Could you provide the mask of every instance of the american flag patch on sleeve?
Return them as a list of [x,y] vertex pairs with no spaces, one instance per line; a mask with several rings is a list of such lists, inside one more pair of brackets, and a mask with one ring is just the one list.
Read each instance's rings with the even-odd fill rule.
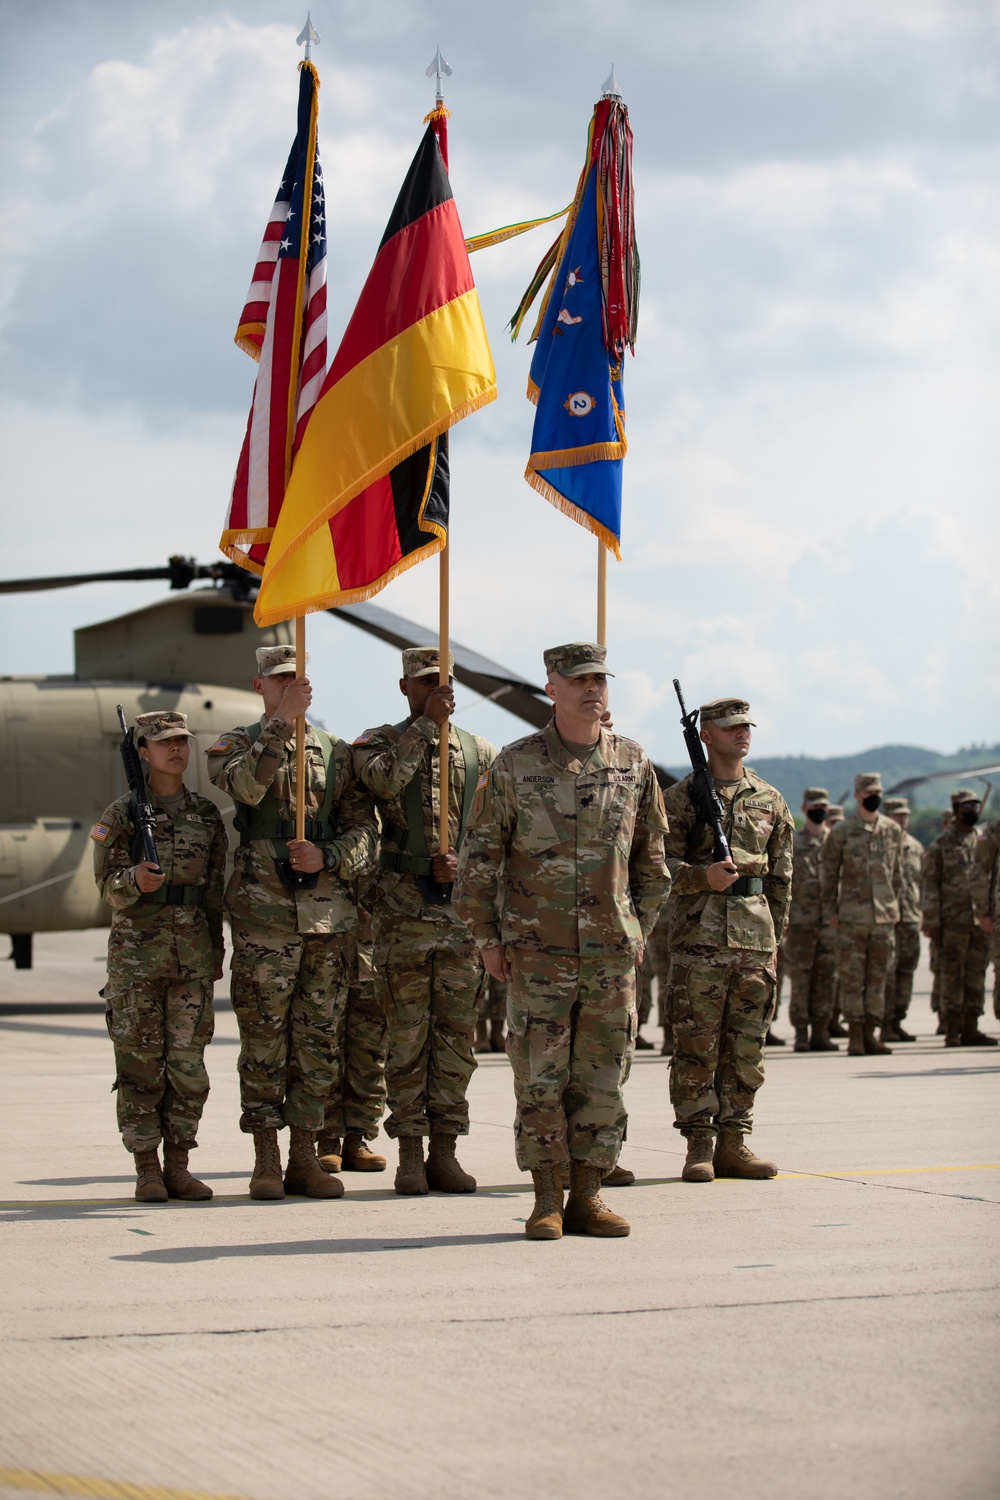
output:
[[209,747],[208,754],[218,753],[226,750],[231,747],[232,741],[230,738],[223,736],[216,740],[214,744]]
[[102,823],[97,823],[94,827],[91,834],[91,838],[98,842],[105,842],[110,832],[110,826]]
[[357,738],[352,743],[352,745],[357,746],[364,745],[370,742],[372,738],[372,734],[363,734]]
[[488,771],[481,774],[476,786],[476,793],[486,788],[489,783],[489,773]]

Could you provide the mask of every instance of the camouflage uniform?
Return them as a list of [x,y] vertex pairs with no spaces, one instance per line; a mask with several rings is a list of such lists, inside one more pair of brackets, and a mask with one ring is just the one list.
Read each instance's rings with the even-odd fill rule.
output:
[[636,1035],[635,965],[670,886],[661,853],[666,821],[656,780],[646,755],[636,743],[604,730],[584,764],[562,741],[552,720],[544,730],[504,747],[478,791],[460,861],[455,903],[481,949],[504,945],[510,965],[507,1049],[513,1068],[517,1109],[514,1146],[521,1170],[560,1168],[569,1160],[608,1170],[616,1164],[626,1119],[621,1087]]
[[699,821],[691,796],[692,775],[669,787],[664,798],[670,829],[665,842],[667,865],[673,878],[670,931],[670,1002],[675,1048],[669,1087],[678,1130],[686,1137],[725,1134],[750,1134],[754,1096],[763,1081],[764,1038],[773,1015],[776,980],[776,950],[786,924],[791,893],[793,820],[781,795],[754,772],[746,768],[737,784],[715,783],[724,807],[724,827],[740,877],[760,877],[762,893],[738,897],[709,890],[705,868],[714,862],[712,829]]
[[[476,1064],[473,1049],[477,1012],[486,977],[476,947],[453,905],[426,900],[415,873],[389,866],[415,860],[402,849],[407,827],[406,788],[418,776],[426,850],[437,849],[440,801],[439,726],[423,714],[410,723],[369,729],[353,743],[355,773],[374,798],[383,821],[383,866],[373,903],[374,961],[379,995],[388,1019],[387,1095],[390,1113],[384,1127],[389,1137],[468,1134],[467,1089]],[[458,849],[465,788],[465,759],[455,726],[449,726],[448,826],[450,847]],[[483,738],[474,737],[480,773],[484,775],[497,753]]]
[[[887,974],[884,1018],[897,1030],[907,1014],[911,1000],[914,976],[919,963],[920,948],[921,896],[921,876],[924,848],[918,839],[903,829],[902,860],[902,887],[900,901],[900,919],[895,928],[896,957],[894,965]],[[885,805],[888,815],[910,811],[907,799],[888,799]]]
[[108,981],[102,993],[107,1003],[107,1024],[115,1051],[118,1123],[126,1149],[137,1153],[157,1149],[161,1140],[190,1149],[196,1145],[197,1128],[210,1087],[203,1054],[213,1035],[212,981],[223,960],[222,907],[227,838],[217,807],[184,787],[181,803],[170,810],[153,796],[156,819],[154,839],[165,882],[158,892],[143,895],[136,884],[129,796],[114,801],[93,830],[95,879],[102,898],[114,909],[108,947]]
[[[895,926],[899,919],[902,884],[902,830],[889,818],[878,812],[870,822],[857,812],[835,826],[827,838],[821,855],[821,892],[824,921],[836,915],[841,923],[837,933],[839,1005],[848,1022],[877,1026],[883,1021],[886,979],[895,962]],[[856,795],[880,789],[878,777],[865,775],[856,779]]]
[[994,969],[993,1011],[996,1018],[1000,1020],[1000,818],[989,825],[976,848],[972,880],[973,905],[976,918],[992,918],[993,930],[989,937],[991,957]]
[[[924,856],[922,871],[922,911],[924,927],[939,929],[937,964],[940,1011],[949,1035],[976,1030],[976,1023],[985,1010],[985,979],[989,958],[989,939],[977,924],[973,901],[973,872],[980,840],[975,828],[958,821],[932,841]],[[952,802],[960,812],[962,801],[977,800],[959,792]]]
[[[354,779],[349,745],[306,726],[306,818],[313,821],[322,810],[327,788],[326,755],[334,784],[331,812],[336,837],[310,840],[324,846],[334,869],[321,869],[314,889],[286,889],[273,862],[286,851],[281,837],[253,837],[253,821],[241,839],[225,900],[233,930],[232,999],[242,1042],[238,1065],[242,1102],[241,1130],[254,1134],[288,1125],[313,1133],[323,1127],[325,1103],[337,1075],[336,1037],[351,978],[358,925],[352,882],[374,863],[377,829],[372,804]],[[236,728],[221,736],[209,750],[209,778],[236,801],[238,821],[266,798],[290,836],[295,824],[295,725],[275,716],[254,726]]]
[[386,1100],[385,1065],[388,1040],[386,1017],[378,997],[372,954],[372,915],[358,899],[358,931],[352,947],[349,985],[346,1003],[338,1019],[336,1042],[337,1078],[326,1100],[322,1133],[324,1137],[343,1138],[351,1131],[360,1131],[367,1140],[375,1139]]
[[[823,923],[820,888],[820,859],[828,832],[824,824],[816,825],[807,819],[804,828],[795,832],[793,840],[793,895],[782,947],[791,982],[790,1020],[797,1032],[810,1026],[826,1030],[832,1015],[836,977],[836,947],[834,935]],[[803,799],[805,808],[828,806],[826,794],[819,788],[808,788]]]

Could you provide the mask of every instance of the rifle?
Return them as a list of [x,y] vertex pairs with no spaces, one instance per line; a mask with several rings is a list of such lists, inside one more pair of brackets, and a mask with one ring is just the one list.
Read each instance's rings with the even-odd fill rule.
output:
[[712,828],[714,861],[728,861],[735,865],[723,828],[724,810],[708,769],[707,758],[697,727],[698,709],[687,712],[678,678],[674,679],[673,684],[681,709],[681,723],[685,742],[693,772],[691,798],[701,823]]
[[133,856],[141,855],[141,859],[155,867],[155,873],[161,873],[158,856],[153,838],[156,816],[150,800],[140,758],[134,740],[134,729],[126,725],[122,705],[118,704],[117,712],[122,734],[120,752],[127,782],[131,793],[131,815],[135,833]]

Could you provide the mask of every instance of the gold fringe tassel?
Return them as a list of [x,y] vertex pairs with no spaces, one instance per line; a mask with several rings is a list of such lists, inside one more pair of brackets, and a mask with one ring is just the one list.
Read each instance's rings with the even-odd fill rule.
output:
[[569,501],[556,490],[540,475],[529,466],[525,472],[524,477],[528,484],[560,511],[599,538],[607,549],[621,562],[621,556],[618,541],[614,534],[598,522],[588,513]]

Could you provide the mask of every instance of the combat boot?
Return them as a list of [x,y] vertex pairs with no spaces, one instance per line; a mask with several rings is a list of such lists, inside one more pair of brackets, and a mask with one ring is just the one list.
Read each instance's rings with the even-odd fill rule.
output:
[[891,1055],[891,1049],[876,1037],[876,1027],[874,1022],[864,1021],[863,1026],[863,1043],[865,1055]]
[[191,1201],[204,1201],[212,1199],[213,1191],[210,1186],[194,1177],[188,1169],[189,1148],[164,1141],[164,1152],[163,1180],[169,1196],[180,1200]]
[[828,1027],[829,1035],[834,1038],[840,1039],[844,1039],[849,1036],[849,1032],[841,1023],[839,1017],[832,1017]]
[[291,1126],[288,1161],[284,1178],[284,1186],[286,1193],[317,1198],[338,1198],[343,1196],[344,1186],[338,1177],[329,1174],[321,1167],[317,1158],[312,1131]]
[[252,1199],[266,1201],[283,1199],[285,1194],[282,1178],[281,1161],[277,1130],[272,1128],[254,1132],[255,1166],[249,1185],[249,1194]]
[[342,1164],[343,1171],[377,1172],[385,1170],[387,1164],[386,1158],[371,1151],[361,1130],[349,1130],[344,1138]]
[[634,1185],[636,1180],[634,1172],[620,1164],[616,1164],[615,1166],[602,1175],[602,1187],[624,1187]]
[[317,1138],[317,1156],[321,1167],[328,1173],[337,1173],[342,1169],[343,1155],[341,1139],[337,1136],[324,1132],[320,1132]]
[[812,1026],[811,1038],[809,1045],[811,1051],[839,1051],[837,1044],[831,1040],[827,1026],[822,1023],[817,1023]]
[[168,1201],[168,1192],[163,1179],[157,1149],[133,1152],[137,1176],[135,1195],[136,1201],[148,1203],[160,1203]]
[[493,1052],[506,1052],[504,1029],[505,1022],[502,1017],[491,1018],[490,1025],[489,1050]]
[[654,1050],[654,1043],[642,1035],[642,1033],[637,1031],[635,1042],[635,1050]]
[[474,1042],[474,1052],[478,1054],[491,1051],[490,1032],[489,1022],[484,1017],[477,1020]]
[[880,1036],[882,1041],[888,1043],[896,1042],[901,1040],[894,1021],[890,1020],[884,1020],[881,1027]]
[[702,1131],[694,1133],[687,1138],[687,1154],[682,1173],[682,1180],[693,1183],[712,1182],[715,1176],[713,1161],[715,1146],[714,1133]]
[[398,1140],[399,1159],[394,1185],[395,1193],[403,1195],[424,1195],[428,1193],[428,1183],[425,1171],[423,1152],[423,1141],[421,1137],[400,1136]]
[[864,1030],[863,1023],[859,1021],[848,1021],[848,1033],[849,1039],[847,1051],[847,1056],[864,1056],[866,1051],[864,1039]]
[[462,1169],[456,1158],[456,1135],[451,1133],[431,1132],[426,1169],[426,1178],[428,1186],[438,1191],[457,1194],[474,1193],[477,1186],[476,1179]]
[[894,1041],[906,1043],[913,1042],[917,1040],[916,1036],[905,1031],[899,1018],[894,1021]]
[[561,1168],[549,1166],[531,1170],[535,1194],[534,1206],[525,1226],[525,1237],[534,1240],[559,1240],[563,1234],[563,1196],[560,1182]]
[[765,1037],[765,1046],[778,1046],[782,1047],[786,1045],[785,1039],[777,1036],[769,1027]]
[[997,1040],[985,1034],[978,1029],[978,1017],[964,1019],[960,1034],[961,1046],[998,1046]]
[[793,1050],[797,1052],[805,1052],[810,1050],[809,1030],[808,1025],[795,1028],[795,1037]]
[[610,1211],[603,1203],[599,1194],[601,1184],[602,1168],[573,1160],[571,1164],[571,1182],[570,1195],[563,1214],[563,1229],[565,1233],[584,1234],[599,1237],[623,1237],[630,1233],[630,1224],[626,1219]]
[[717,1176],[729,1178],[758,1179],[769,1179],[776,1176],[778,1169],[776,1164],[759,1158],[746,1146],[743,1134],[736,1132],[721,1132],[714,1153],[714,1168]]
[[956,1047],[962,1045],[962,1022],[961,1013],[951,1012],[942,1018],[942,1026],[945,1038],[944,1046],[949,1047]]

